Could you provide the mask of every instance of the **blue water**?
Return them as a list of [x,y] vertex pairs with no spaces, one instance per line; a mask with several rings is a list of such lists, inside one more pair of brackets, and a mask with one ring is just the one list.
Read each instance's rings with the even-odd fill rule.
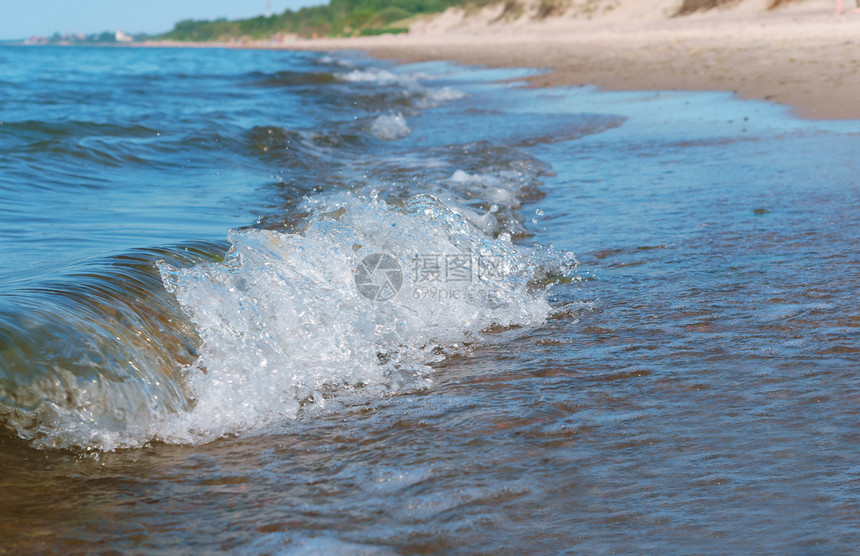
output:
[[847,553],[860,543],[857,422],[860,397],[857,286],[860,263],[860,139],[855,122],[802,122],[777,105],[738,101],[727,93],[603,92],[588,88],[533,90],[505,80],[528,77],[534,70],[485,70],[438,63],[394,67],[357,54],[203,49],[3,48],[0,57],[0,547],[11,552],[466,553]]

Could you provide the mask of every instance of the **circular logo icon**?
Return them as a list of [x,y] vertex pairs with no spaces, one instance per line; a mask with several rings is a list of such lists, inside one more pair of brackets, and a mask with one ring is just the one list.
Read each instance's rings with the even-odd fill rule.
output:
[[395,296],[403,284],[403,273],[396,259],[390,255],[383,253],[373,253],[363,258],[354,270],[354,278],[357,289],[361,295],[374,301],[385,301]]

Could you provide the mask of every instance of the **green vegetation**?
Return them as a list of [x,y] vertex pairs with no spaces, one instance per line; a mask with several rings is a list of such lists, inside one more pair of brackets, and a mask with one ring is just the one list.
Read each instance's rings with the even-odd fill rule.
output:
[[359,31],[359,36],[376,36],[384,34],[401,34],[410,32],[408,27],[390,27],[388,28],[366,28]]
[[[538,0],[536,9],[531,10],[523,0],[329,0],[329,4],[303,8],[297,11],[287,10],[280,14],[235,20],[220,19],[212,20],[197,20],[189,19],[177,22],[171,31],[157,36],[142,34],[130,36],[120,31],[91,34],[54,34],[51,38],[31,37],[27,42],[33,44],[116,44],[149,40],[166,40],[195,42],[282,39],[291,35],[305,38],[318,37],[342,37],[408,33],[410,24],[419,16],[440,13],[450,7],[458,7],[472,13],[490,5],[502,4],[501,13],[493,22],[515,20],[523,16],[528,9],[536,20],[573,13],[574,18],[583,15],[591,17],[599,8],[606,12],[617,6],[619,0],[607,5],[599,4],[600,0],[587,0],[580,2],[569,0]],[[673,16],[681,16],[736,4],[742,0],[683,0]],[[767,8],[772,10],[800,0],[768,0]]]
[[173,30],[157,38],[166,40],[189,41],[203,41],[226,40],[234,38],[266,39],[291,34],[306,37],[374,35],[386,33],[400,33],[408,31],[403,22],[416,16],[441,12],[451,6],[467,4],[489,5],[489,0],[399,0],[331,0],[328,5],[303,8],[294,12],[289,10],[277,15],[230,21],[225,19],[210,21],[186,20],[178,22]]

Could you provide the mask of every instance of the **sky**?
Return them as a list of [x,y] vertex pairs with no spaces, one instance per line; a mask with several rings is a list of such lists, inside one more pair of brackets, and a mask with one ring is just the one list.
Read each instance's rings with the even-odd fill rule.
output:
[[[266,9],[266,0],[0,0],[0,40],[23,39],[32,36],[51,36],[54,32],[87,34],[120,29],[130,33],[158,33],[170,30],[175,22],[184,19],[214,19],[220,17],[231,19],[249,17],[264,14]],[[280,13],[288,8],[293,10],[310,5],[326,4],[329,0],[270,0],[272,13]]]

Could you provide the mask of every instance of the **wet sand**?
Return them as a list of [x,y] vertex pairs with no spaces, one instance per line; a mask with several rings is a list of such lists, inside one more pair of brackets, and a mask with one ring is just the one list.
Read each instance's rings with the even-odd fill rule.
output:
[[545,68],[549,71],[530,80],[534,86],[593,85],[612,90],[719,90],[736,92],[741,98],[766,100],[789,105],[801,116],[816,119],[860,119],[860,14],[834,15],[831,1],[811,0],[776,10],[766,10],[764,2],[747,0],[733,7],[685,17],[666,17],[678,6],[659,0],[630,0],[589,19],[569,10],[567,14],[538,21],[525,16],[517,20],[505,19],[500,6],[470,16],[453,11],[413,25],[409,35],[288,42],[279,47],[305,49],[361,49],[374,56],[407,62],[449,60],[472,66]]

